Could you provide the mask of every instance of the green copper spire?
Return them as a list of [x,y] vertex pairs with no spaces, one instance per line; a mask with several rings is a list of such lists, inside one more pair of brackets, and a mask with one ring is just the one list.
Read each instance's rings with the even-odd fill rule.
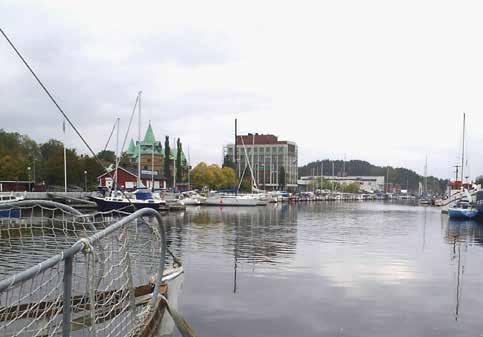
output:
[[152,129],[150,122],[149,125],[145,135],[143,143],[147,145],[153,145],[155,142],[155,138],[154,133]]
[[133,155],[134,154],[136,149],[135,146],[133,139],[131,139],[128,147],[127,152],[129,155]]

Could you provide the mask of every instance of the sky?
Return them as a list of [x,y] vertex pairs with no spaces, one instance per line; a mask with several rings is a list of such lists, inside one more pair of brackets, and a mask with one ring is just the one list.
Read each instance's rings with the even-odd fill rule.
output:
[[[244,1],[52,1],[16,1],[2,0],[0,4],[0,26],[10,37],[96,151],[103,149],[116,118],[121,117],[121,140],[124,136],[138,90],[142,92],[142,117],[143,133],[150,120],[158,139],[180,137],[186,150],[189,146],[191,162],[222,163],[222,146],[233,141],[234,119],[238,117],[239,133],[269,133],[298,144],[300,165],[318,159],[358,159],[385,166],[407,167],[422,174],[427,154],[429,174],[444,178],[450,177],[461,153],[462,115],[467,112],[467,172],[472,178],[483,173],[483,159],[478,148],[483,142],[483,46],[481,42],[483,3],[479,1]],[[0,128],[26,134],[41,142],[51,138],[64,139],[60,115],[4,39],[0,39]],[[87,150],[69,127],[65,139],[67,145],[84,154]],[[137,138],[137,122],[128,135]]]

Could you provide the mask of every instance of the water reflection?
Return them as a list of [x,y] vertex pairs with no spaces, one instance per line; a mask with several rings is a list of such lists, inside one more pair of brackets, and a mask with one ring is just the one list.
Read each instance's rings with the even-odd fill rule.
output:
[[170,215],[164,219],[168,235],[168,244],[174,250],[183,255],[183,241],[190,235],[196,236],[191,238],[191,242],[199,248],[209,249],[215,245],[213,239],[220,239],[226,254],[236,256],[237,263],[256,264],[264,263],[269,264],[281,263],[295,253],[297,242],[297,209],[285,205],[266,208],[235,208],[231,207],[215,208],[195,208],[183,213]]
[[463,284],[463,278],[465,271],[465,266],[468,253],[468,247],[472,245],[483,245],[483,226],[477,222],[472,220],[452,220],[443,215],[442,220],[442,225],[444,229],[446,242],[451,246],[451,259],[455,268],[456,280],[455,299],[456,303],[455,308],[455,320],[458,321],[461,310],[461,296]]
[[[366,336],[458,336],[479,335],[482,327],[477,314],[483,310],[483,300],[473,295],[481,288],[482,278],[479,274],[479,262],[483,257],[483,232],[481,226],[473,222],[455,223],[442,216],[438,209],[417,207],[392,203],[314,203],[255,208],[192,208],[183,213],[169,215],[164,219],[171,249],[184,258],[187,273],[182,308],[203,335],[255,335],[276,336],[281,335],[314,336],[327,335]],[[294,315],[285,309],[289,302],[293,311],[306,313]]]

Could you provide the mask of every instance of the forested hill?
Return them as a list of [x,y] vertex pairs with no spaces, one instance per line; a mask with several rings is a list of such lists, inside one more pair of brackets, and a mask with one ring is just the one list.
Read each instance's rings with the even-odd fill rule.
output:
[[[385,178],[388,172],[389,178],[389,183],[399,184],[403,190],[407,188],[411,191],[414,192],[418,190],[419,182],[423,182],[424,178],[413,171],[405,168],[382,167],[373,165],[368,162],[360,160],[351,160],[349,161],[345,161],[345,176],[384,176]],[[344,169],[344,162],[341,160],[332,161],[327,159],[326,160],[313,162],[299,168],[299,177],[303,176],[320,175],[321,166],[323,161],[323,174],[327,176],[332,175],[332,163],[334,163],[334,171],[336,176],[342,176]],[[444,191],[448,181],[430,176],[432,177],[428,177],[428,189],[434,192],[440,192]]]

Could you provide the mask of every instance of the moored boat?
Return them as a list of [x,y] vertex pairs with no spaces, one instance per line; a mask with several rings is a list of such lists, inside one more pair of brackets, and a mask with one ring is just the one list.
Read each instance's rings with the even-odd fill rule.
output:
[[448,215],[450,219],[473,219],[477,217],[478,213],[478,209],[474,208],[469,201],[465,200],[460,200],[455,206],[448,209]]
[[[0,194],[0,205],[23,200],[25,199],[25,197],[21,195],[14,195],[13,193],[9,193],[7,194]],[[9,208],[11,209],[6,209],[0,210],[0,218],[16,218],[20,217],[20,210],[15,208]]]
[[215,194],[208,196],[204,202],[204,205],[211,206],[254,206],[263,205],[262,201],[258,199],[251,196],[241,195],[219,194]]
[[120,210],[124,211],[131,212],[144,208],[151,208],[155,210],[159,210],[161,206],[166,204],[165,200],[154,198],[153,194],[147,189],[139,189],[129,196],[123,195],[119,192],[113,192],[111,196],[105,197],[92,197],[91,199],[97,204],[98,210],[104,212],[114,210]]

